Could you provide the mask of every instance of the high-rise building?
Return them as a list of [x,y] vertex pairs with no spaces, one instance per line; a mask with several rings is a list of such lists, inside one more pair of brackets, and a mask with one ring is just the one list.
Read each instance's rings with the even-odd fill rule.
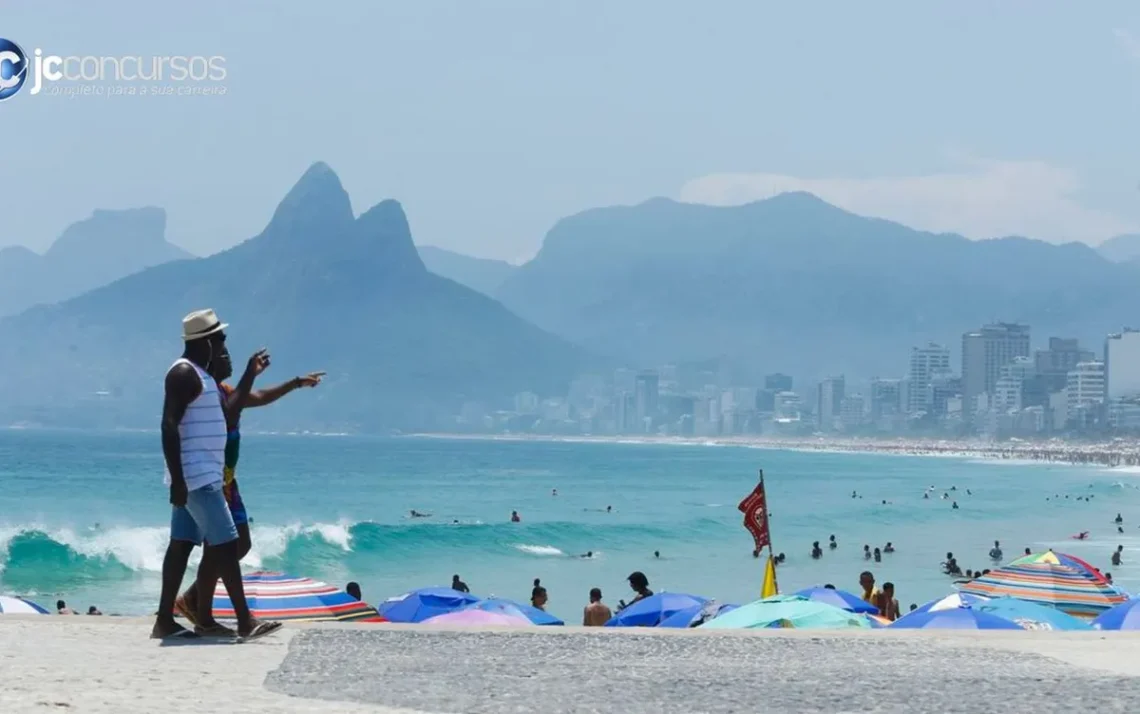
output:
[[636,415],[639,425],[649,422],[656,418],[658,411],[658,392],[659,382],[658,373],[651,371],[645,371],[637,375],[635,385],[635,395]]
[[903,412],[902,391],[902,380],[892,379],[874,378],[871,383],[871,419],[877,423],[881,418],[898,415]]
[[816,424],[821,431],[828,431],[834,429],[835,422],[841,413],[842,401],[845,395],[845,377],[841,375],[836,377],[830,377],[820,382],[818,388],[816,410]]
[[1105,401],[1109,402],[1136,397],[1140,397],[1140,330],[1126,329],[1120,333],[1109,335],[1105,341],[1104,356],[1105,380]]
[[1077,364],[1073,370],[1069,372],[1066,392],[1067,420],[1085,421],[1080,415],[1092,407],[1103,403],[1105,392],[1105,363],[1098,361],[1090,361]]
[[1046,390],[1050,393],[1062,390],[1066,387],[1068,373],[1073,370],[1078,363],[1095,360],[1094,352],[1080,348],[1078,339],[1068,338],[1050,337],[1048,349],[1036,351],[1034,355],[1036,374],[1042,378]]
[[857,429],[863,425],[865,421],[865,400],[861,394],[852,394],[844,397],[841,402],[840,409],[840,422],[845,430],[853,430]]
[[962,340],[962,375],[963,417],[969,421],[975,409],[978,397],[983,394],[993,396],[1002,368],[1015,358],[1029,356],[1030,329],[1028,325],[1013,323],[996,323],[983,326],[980,330],[964,333]]
[[776,373],[765,376],[765,389],[770,390],[774,392],[789,391],[793,390],[793,377],[780,373]]
[[906,409],[908,413],[916,413],[922,411],[930,412],[929,387],[935,376],[950,371],[950,351],[947,347],[929,342],[925,347],[912,347],[908,377],[909,387]]

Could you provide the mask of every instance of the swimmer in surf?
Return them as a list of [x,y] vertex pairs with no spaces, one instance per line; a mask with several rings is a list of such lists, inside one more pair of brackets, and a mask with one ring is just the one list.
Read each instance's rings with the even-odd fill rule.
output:
[[410,512],[410,518],[423,518],[430,517],[431,514],[418,512],[417,510],[413,509]]
[[521,519],[517,511],[512,511],[511,518],[511,522],[516,523],[521,522]]

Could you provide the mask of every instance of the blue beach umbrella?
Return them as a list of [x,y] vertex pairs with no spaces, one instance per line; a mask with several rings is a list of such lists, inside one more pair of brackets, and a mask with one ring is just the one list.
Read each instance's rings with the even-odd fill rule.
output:
[[726,613],[737,609],[740,605],[729,604],[717,605],[712,602],[705,605],[694,605],[678,611],[660,622],[656,627],[667,628],[685,628],[692,627],[706,609],[711,605],[715,607],[715,611],[707,621]]
[[695,606],[701,607],[709,601],[702,597],[679,593],[658,593],[627,606],[618,612],[612,619],[605,623],[605,627],[655,627],[678,611]]
[[812,587],[795,592],[794,595],[814,601],[828,604],[850,612],[870,614],[879,614],[878,608],[866,602],[859,596],[846,591],[821,587]]
[[398,623],[418,623],[431,617],[460,610],[479,601],[477,597],[450,588],[436,587],[415,590],[389,599],[379,605],[378,610],[388,621]]
[[474,609],[525,618],[535,625],[544,626],[563,626],[565,622],[542,610],[526,604],[503,598],[492,597],[484,599],[461,608],[468,611]]
[[968,607],[921,612],[912,612],[891,624],[889,628],[908,629],[945,629],[968,630],[1023,630],[1027,628],[1003,617]]
[[1131,599],[1102,613],[1092,621],[1092,628],[1103,630],[1140,630],[1140,599]]
[[828,604],[814,601],[795,595],[777,595],[747,604],[701,625],[701,629],[749,629],[772,628],[823,629],[867,629],[871,627],[866,616],[849,612]]
[[999,597],[979,604],[971,605],[971,609],[996,615],[1020,625],[1025,629],[1036,630],[1093,630],[1090,624],[1055,608],[1011,597]]

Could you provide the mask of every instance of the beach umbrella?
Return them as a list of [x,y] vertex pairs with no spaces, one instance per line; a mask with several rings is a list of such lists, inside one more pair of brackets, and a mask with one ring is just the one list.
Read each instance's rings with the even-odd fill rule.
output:
[[504,598],[490,597],[466,606],[462,610],[470,610],[474,609],[521,617],[535,625],[546,626],[564,626],[564,621],[536,607]]
[[1107,581],[1101,573],[1084,561],[1070,555],[1048,552],[1026,556],[962,585],[958,590],[963,593],[991,597],[1006,596],[1054,607],[1076,617],[1091,618],[1127,600],[1127,594]]
[[658,593],[628,605],[618,612],[612,619],[605,623],[605,627],[655,627],[678,611],[695,606],[700,607],[709,601],[702,597],[679,593]]
[[12,596],[0,595],[0,614],[50,614],[48,610],[35,603],[23,598]]
[[1009,597],[990,599],[970,607],[975,610],[992,614],[1012,621],[1026,629],[1035,630],[1059,630],[1064,631],[1093,629],[1090,624],[1055,608]]
[[829,604],[814,601],[795,595],[777,595],[747,604],[703,624],[700,628],[713,629],[747,629],[780,627],[806,629],[867,629],[871,627],[865,616],[855,614]]
[[416,590],[391,598],[380,604],[378,609],[381,615],[391,622],[404,623],[418,623],[434,616],[459,610],[479,601],[478,597],[446,587],[435,587]]
[[1140,599],[1132,599],[1105,611],[1092,621],[1092,628],[1106,630],[1140,630]]
[[[272,620],[333,621],[382,621],[375,608],[354,598],[339,588],[310,578],[269,571],[259,571],[243,575],[243,583],[246,599],[253,617]],[[223,584],[219,581],[213,597],[213,613],[218,618],[232,619],[236,617],[232,602]]]
[[955,593],[944,597],[930,601],[920,606],[909,614],[937,611],[967,607],[983,604],[989,600],[989,598],[978,596],[959,593]]
[[1023,626],[996,614],[989,613],[969,607],[920,612],[912,612],[894,622],[890,627],[901,629],[947,629],[970,630],[1025,630]]
[[738,605],[728,604],[719,604],[711,601],[703,605],[695,605],[679,610],[659,623],[656,627],[669,628],[688,628],[694,626],[694,623],[706,622],[738,608]]
[[866,602],[859,596],[849,592],[831,588],[813,587],[798,591],[793,594],[807,599],[832,605],[841,609],[856,613],[878,614],[878,608]]
[[514,615],[476,609],[464,609],[436,615],[423,620],[421,624],[432,625],[474,626],[479,627],[493,626],[526,627],[534,624],[523,615]]

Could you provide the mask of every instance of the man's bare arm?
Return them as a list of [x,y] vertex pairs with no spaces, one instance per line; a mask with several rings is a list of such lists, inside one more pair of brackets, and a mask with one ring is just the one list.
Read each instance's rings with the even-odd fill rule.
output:
[[320,384],[325,372],[314,372],[307,375],[297,377],[287,382],[264,389],[251,391],[243,406],[251,408],[266,406],[273,403],[290,392],[303,387],[314,387]]

